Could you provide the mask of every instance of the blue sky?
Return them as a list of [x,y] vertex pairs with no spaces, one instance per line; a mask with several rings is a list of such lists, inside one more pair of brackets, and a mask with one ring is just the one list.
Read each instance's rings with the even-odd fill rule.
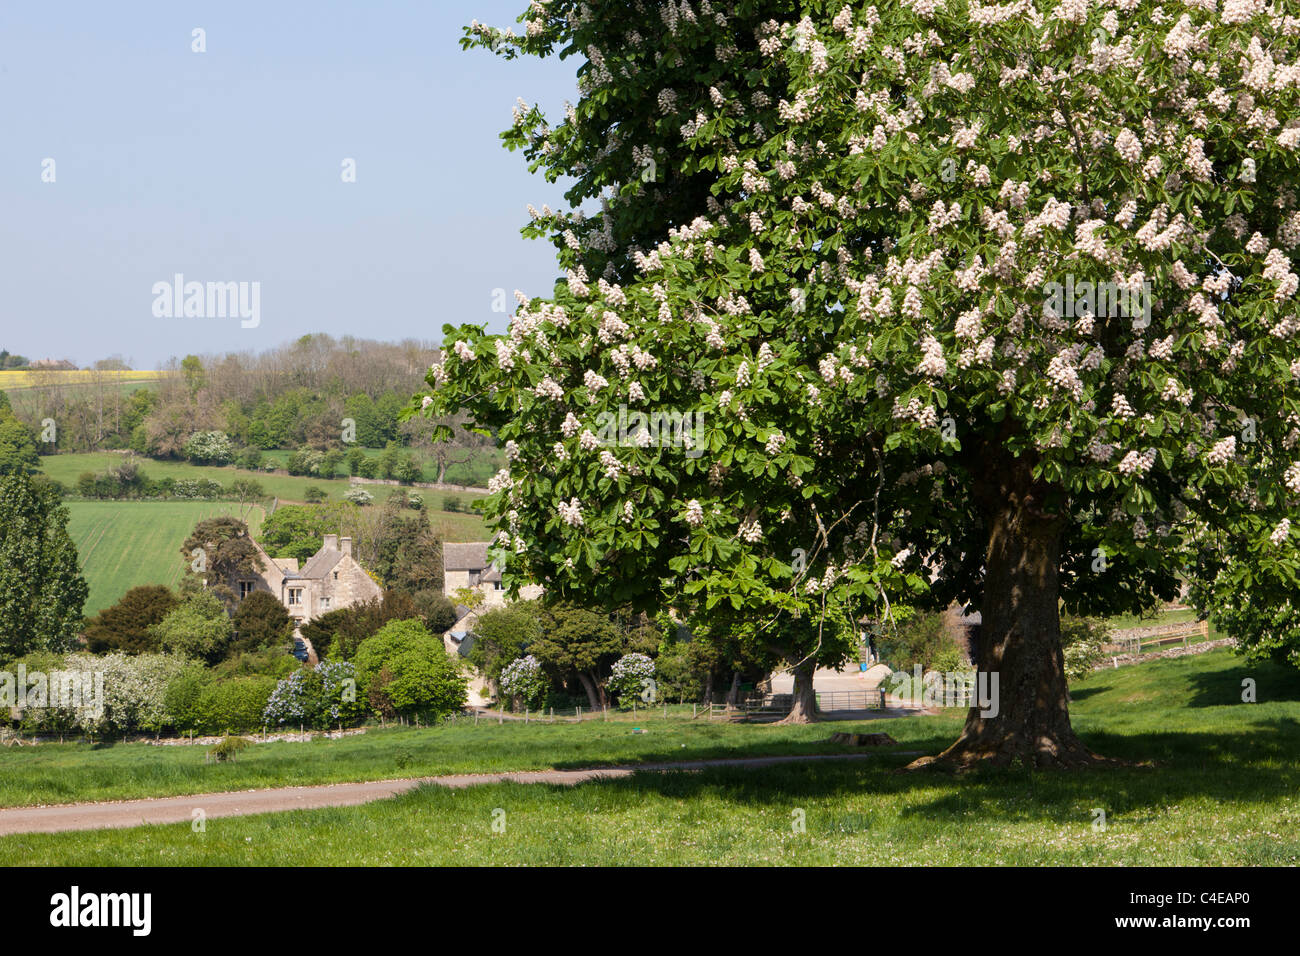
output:
[[[511,27],[527,0],[453,0],[342,2],[65,2],[0,3],[0,347],[32,357],[68,358],[81,365],[118,352],[143,369],[183,354],[267,349],[312,331],[381,339],[440,339],[442,323],[481,322],[502,330],[507,316],[491,311],[494,288],[546,294],[557,276],[551,246],[519,236],[528,203],[562,205],[562,188],[528,172],[522,154],[507,152],[498,139],[518,95],[560,118],[564,99],[576,100],[576,59],[502,61],[483,50],[460,51],[461,27],[474,20]],[[238,318],[156,318],[152,286],[178,273],[188,281],[260,281],[260,325],[243,329]],[[356,161],[356,183],[343,183],[340,175],[345,157]],[[206,31],[206,53],[191,51],[194,28]],[[42,182],[43,160],[53,158],[55,183]]]

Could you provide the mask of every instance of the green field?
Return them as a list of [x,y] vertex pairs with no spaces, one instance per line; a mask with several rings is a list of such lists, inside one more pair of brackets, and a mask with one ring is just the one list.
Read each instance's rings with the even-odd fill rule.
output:
[[[457,791],[431,787],[367,806],[212,819],[201,834],[186,824],[0,838],[0,864],[116,865],[833,864],[864,866],[931,865],[1297,865],[1300,861],[1300,674],[1293,668],[1249,664],[1223,650],[1101,672],[1072,687],[1074,724],[1093,750],[1132,762],[1128,767],[1072,773],[989,769],[961,776],[895,772],[911,758],[885,751],[878,761],[644,774],[576,786],[498,784]],[[832,730],[887,730],[905,750],[935,752],[954,738],[961,715],[951,712],[938,716],[802,727],[643,720],[639,735],[627,724],[453,726],[423,730],[394,730],[336,741],[257,745],[232,765],[204,765],[203,747],[55,745],[0,751],[0,804],[67,802],[477,770],[528,769],[691,758],[842,751],[825,740]],[[1242,680],[1257,680],[1259,703],[1241,703]],[[504,811],[505,832],[492,830],[497,811]]]
[[[205,466],[176,461],[166,461],[137,457],[140,468],[148,477],[157,480],[169,477],[177,480],[207,478],[226,486],[238,479],[258,481],[267,496],[279,498],[282,503],[304,502],[308,486],[316,486],[325,492],[328,500],[342,500],[350,486],[348,478],[295,477],[241,469],[230,466]],[[93,452],[41,456],[41,470],[71,490],[82,473],[101,473],[120,464],[125,456],[114,452]],[[444,499],[449,496],[459,498],[464,508],[481,494],[406,488],[408,492],[415,491],[421,494],[430,510],[441,510]],[[364,488],[380,503],[399,490],[401,486],[381,484],[364,484]]]
[[[217,515],[250,513],[249,525],[256,535],[266,508],[225,501],[144,500],[140,501],[86,501],[73,499],[67,502],[71,515],[71,529],[91,591],[85,613],[92,614],[113,603],[132,586],[156,583],[177,584],[183,571],[179,548],[197,521]],[[267,495],[278,499],[280,505],[303,502],[309,484],[326,491],[330,500],[341,500],[349,485],[346,479],[329,480],[278,476],[226,467],[205,466],[141,459],[141,469],[151,478],[195,479],[203,476],[227,486],[239,477],[258,481]],[[418,489],[424,499],[433,531],[442,541],[479,541],[488,537],[482,518],[476,513],[440,511],[447,496],[459,497],[464,509],[479,495]],[[43,472],[71,489],[82,472],[101,472],[119,463],[123,456],[114,452],[44,456],[41,460]],[[394,485],[365,485],[378,504],[399,489]]]
[[84,612],[91,615],[114,603],[131,587],[149,584],[178,585],[183,571],[181,546],[199,520],[222,515],[233,515],[244,519],[255,534],[260,527],[265,513],[259,505],[247,506],[232,502],[199,502],[177,501],[133,502],[68,501],[70,516],[69,529],[78,550],[83,572],[91,589]]

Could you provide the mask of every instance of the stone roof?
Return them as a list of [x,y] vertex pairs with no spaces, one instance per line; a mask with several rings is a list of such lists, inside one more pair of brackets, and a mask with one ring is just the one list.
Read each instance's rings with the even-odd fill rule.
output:
[[286,573],[286,577],[297,579],[324,579],[342,559],[343,555],[342,550],[323,548],[309,559],[299,571]]
[[443,563],[445,571],[457,571],[480,570],[488,567],[487,551],[489,542],[470,542],[468,543],[443,543]]

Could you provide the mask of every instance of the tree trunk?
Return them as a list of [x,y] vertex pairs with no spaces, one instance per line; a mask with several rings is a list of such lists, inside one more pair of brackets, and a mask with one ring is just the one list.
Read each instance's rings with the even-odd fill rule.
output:
[[598,711],[602,709],[602,702],[601,698],[597,693],[597,689],[594,681],[586,674],[582,672],[578,672],[577,676],[586,694],[593,711]]
[[794,680],[792,709],[787,717],[780,721],[781,724],[804,724],[818,721],[817,705],[813,679],[816,665],[811,661],[807,661],[792,668]]
[[739,671],[733,671],[733,675],[732,682],[725,699],[725,703],[727,707],[734,708],[738,705],[740,688],[740,675]]
[[1018,458],[1004,474],[1001,505],[991,513],[985,563],[984,590],[976,662],[990,701],[978,702],[970,709],[962,736],[940,755],[915,761],[911,768],[931,766],[959,769],[980,765],[1076,768],[1106,763],[1083,746],[1070,725],[1068,696],[1060,638],[1058,578],[1063,520],[1060,515],[1043,513],[1041,492],[1028,477],[1029,463]]

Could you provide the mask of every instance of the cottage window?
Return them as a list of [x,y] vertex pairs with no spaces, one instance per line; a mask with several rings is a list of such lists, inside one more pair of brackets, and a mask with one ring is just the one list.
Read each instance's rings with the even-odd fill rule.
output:
[[294,588],[289,590],[289,605],[299,605],[302,603],[301,598],[302,592],[302,588]]
[[250,581],[239,581],[239,596],[241,600],[247,597],[254,589],[254,583]]

